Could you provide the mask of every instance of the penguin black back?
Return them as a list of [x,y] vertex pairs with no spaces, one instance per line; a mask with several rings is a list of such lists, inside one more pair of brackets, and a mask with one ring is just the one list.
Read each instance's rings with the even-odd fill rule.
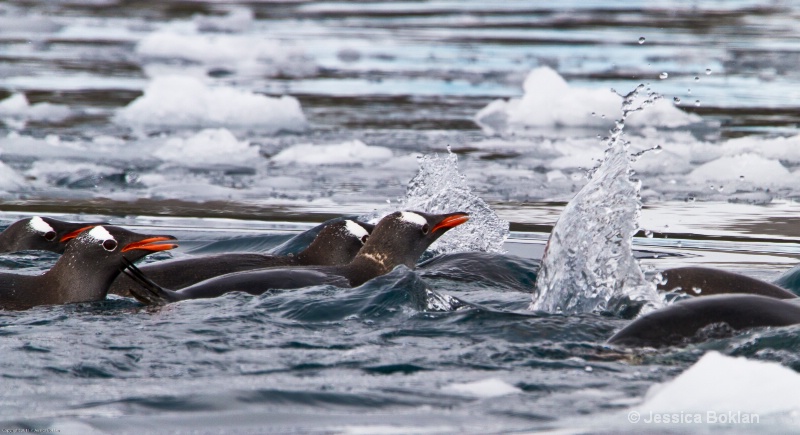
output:
[[344,266],[319,266],[287,269],[283,268],[273,268],[241,272],[218,276],[177,291],[164,288],[151,280],[135,268],[131,268],[130,273],[142,287],[132,289],[133,296],[145,304],[161,304],[188,299],[216,297],[229,292],[240,291],[258,295],[270,289],[287,289],[315,285],[329,284],[343,287],[358,286],[371,279],[389,272],[401,264],[413,269],[420,255],[436,240],[447,231],[467,221],[468,215],[462,212],[438,215],[415,212],[395,212],[381,219],[353,261]]
[[[229,253],[205,256],[183,258],[147,264],[139,268],[152,280],[165,288],[179,289],[214,277],[231,273],[271,267],[319,266],[328,266],[348,264],[357,254],[369,237],[374,225],[347,219],[331,222],[321,230],[306,249],[295,255],[280,256],[256,253]],[[129,297],[129,290],[137,284],[128,275],[120,275],[111,286],[110,293]]]
[[743,275],[718,269],[699,267],[684,267],[666,270],[662,272],[663,282],[658,285],[658,289],[664,291],[673,291],[677,289],[688,295],[702,297],[721,294],[754,294],[781,299],[792,299],[797,297],[795,294],[776,285]]
[[800,305],[788,301],[765,296],[744,294],[727,294],[688,299],[673,304],[638,318],[618,332],[608,340],[609,344],[634,347],[639,346],[660,347],[684,343],[697,335],[702,329],[715,324],[724,324],[734,330],[771,326],[786,326],[800,323]]

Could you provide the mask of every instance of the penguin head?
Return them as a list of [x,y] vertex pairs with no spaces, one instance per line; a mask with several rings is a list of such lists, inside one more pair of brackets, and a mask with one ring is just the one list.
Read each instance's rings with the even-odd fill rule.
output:
[[458,212],[446,214],[431,214],[415,211],[398,211],[386,216],[378,222],[364,247],[357,256],[366,258],[378,263],[389,270],[401,264],[413,269],[419,258],[430,245],[450,229],[467,222],[469,218],[466,212]]
[[67,243],[84,229],[88,229],[97,224],[73,223],[45,217],[35,216],[20,220],[12,224],[0,234],[0,244],[2,252],[9,252],[29,250],[40,250],[63,254]]
[[177,239],[173,236],[163,235],[146,235],[127,230],[120,227],[105,225],[98,225],[80,232],[68,246],[65,253],[83,259],[90,263],[107,263],[119,266],[123,264],[123,257],[132,262],[138,260],[151,253],[173,249],[178,246],[173,243],[163,243]]
[[331,223],[323,228],[308,247],[297,256],[303,264],[314,265],[341,265],[350,263],[368,239],[375,225],[349,219],[345,219]]

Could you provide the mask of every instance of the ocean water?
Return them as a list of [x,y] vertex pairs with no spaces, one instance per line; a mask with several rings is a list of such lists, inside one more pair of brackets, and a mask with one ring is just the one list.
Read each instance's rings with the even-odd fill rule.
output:
[[[623,259],[652,282],[659,269],[689,265],[720,267],[771,281],[797,263],[800,171],[798,5],[790,1],[614,1],[510,2],[436,1],[418,2],[10,1],[0,5],[0,225],[35,214],[85,222],[101,219],[130,228],[176,235],[181,248],[145,260],[234,251],[267,251],[327,218],[343,215],[377,216],[397,208],[468,209],[477,216],[470,227],[443,237],[412,271],[402,268],[353,290],[315,287],[254,297],[241,294],[152,308],[112,295],[104,302],[0,312],[0,428],[67,432],[440,433],[707,431],[784,432],[797,430],[798,327],[760,329],[660,351],[613,348],[604,341],[629,322],[629,316],[589,309],[568,314],[530,309],[547,238],[566,205],[589,180],[586,171],[599,166],[622,111],[623,96],[639,86],[654,102],[625,119],[626,152],[639,155],[625,172],[640,195],[641,211],[633,192],[595,196],[624,208],[615,223],[637,232]],[[56,255],[26,252],[0,257],[4,269],[37,274],[55,263]],[[653,413],[679,417],[668,422],[647,420]],[[592,241],[595,234],[577,232],[573,241]],[[570,274],[564,263],[553,263],[559,275]]]

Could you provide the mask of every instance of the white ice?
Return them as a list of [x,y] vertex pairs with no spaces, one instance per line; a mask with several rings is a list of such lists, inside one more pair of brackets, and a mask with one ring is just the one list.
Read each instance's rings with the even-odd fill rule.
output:
[[[488,134],[510,130],[522,130],[533,127],[608,127],[619,115],[622,98],[611,90],[598,88],[593,89],[572,87],[555,71],[548,67],[538,67],[531,71],[525,80],[523,86],[524,94],[520,97],[495,100],[477,113],[475,120]],[[659,100],[645,112],[631,114],[628,120],[630,124],[643,126],[648,125],[673,128],[701,121],[698,116],[681,111],[665,100]]]
[[665,383],[652,386],[648,392],[644,402],[636,408],[641,412],[669,413],[692,412],[731,412],[756,413],[762,416],[768,414],[800,411],[800,374],[777,363],[753,360],[740,357],[731,357],[712,351],[707,353],[696,363],[673,380]]
[[172,30],[165,30],[151,33],[144,37],[137,45],[136,52],[149,60],[167,60],[173,64],[175,59],[183,59],[214,68],[222,68],[232,72],[259,74],[269,76],[280,74],[302,75],[316,71],[315,64],[304,57],[302,50],[285,42],[269,39],[259,36],[232,34],[186,32],[182,33]]
[[517,394],[523,391],[509,384],[502,380],[495,378],[489,378],[483,380],[464,383],[456,383],[445,386],[442,390],[483,398],[490,398],[513,394]]
[[115,120],[120,123],[136,128],[171,127],[244,127],[262,132],[273,133],[281,131],[298,132],[304,131],[308,125],[298,100],[292,96],[271,97],[231,87],[211,87],[194,77],[182,76],[155,77],[147,86],[143,95],[118,111]]
[[24,93],[15,93],[0,102],[0,119],[5,118],[39,121],[58,122],[63,120],[70,116],[70,110],[67,106],[45,102],[36,103],[31,105]]
[[312,144],[298,144],[285,149],[272,157],[271,161],[277,163],[293,163],[309,165],[332,165],[355,164],[365,164],[379,162],[391,159],[394,153],[388,148],[377,146],[369,146],[357,139],[337,144],[320,145]]
[[186,139],[175,137],[166,140],[163,146],[154,152],[154,156],[160,159],[180,164],[186,166],[204,166],[224,164],[253,165],[261,159],[258,146],[250,145],[248,141],[238,141],[234,134],[224,128],[217,129],[205,129]]

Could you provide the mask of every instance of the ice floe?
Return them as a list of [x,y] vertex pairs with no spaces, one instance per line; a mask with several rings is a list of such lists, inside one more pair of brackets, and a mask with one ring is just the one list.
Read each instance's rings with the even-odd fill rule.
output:
[[154,157],[188,166],[210,166],[223,164],[252,165],[260,161],[259,146],[250,145],[248,141],[239,141],[228,129],[221,128],[217,129],[205,129],[186,139],[175,137],[168,139],[163,146],[154,152]]
[[240,32],[249,29],[255,18],[253,11],[247,7],[243,7],[231,6],[224,16],[208,15],[194,15],[193,20],[198,30],[202,31],[225,32]]
[[[475,120],[486,132],[491,133],[540,127],[558,128],[563,127],[608,127],[619,115],[619,108],[623,98],[608,89],[598,89],[580,88],[571,86],[555,71],[548,67],[537,67],[529,73],[523,84],[524,95],[517,98],[495,100],[477,113]],[[630,115],[629,123],[642,126],[649,125],[672,128],[701,121],[698,116],[683,112],[664,100],[658,100],[645,112]]]
[[359,140],[352,140],[337,144],[320,145],[312,144],[298,144],[285,149],[272,157],[271,161],[277,163],[294,163],[310,165],[363,164],[386,161],[393,157],[393,152],[388,148],[377,146],[369,146]]
[[492,378],[477,381],[464,383],[456,383],[445,386],[443,390],[449,392],[453,392],[483,398],[489,398],[521,393],[522,390],[499,379]]
[[282,75],[301,75],[316,72],[316,65],[304,56],[301,49],[280,41],[238,34],[202,33],[193,32],[183,33],[172,30],[165,30],[148,34],[137,44],[136,52],[147,59],[156,60],[164,59],[174,64],[174,59],[181,59],[201,64],[211,68],[220,68],[232,73],[256,73],[267,76]]
[[795,184],[798,180],[779,161],[770,159],[751,153],[746,153],[733,156],[725,156],[704,164],[694,169],[688,176],[689,180],[700,183],[709,181],[716,182],[736,182],[743,180],[765,186],[779,186]]
[[644,417],[651,412],[664,414],[683,413],[701,413],[704,418],[710,411],[719,415],[731,413],[749,413],[759,414],[762,419],[769,414],[795,412],[800,411],[800,397],[796,394],[800,387],[800,375],[794,371],[777,363],[753,360],[726,356],[715,351],[707,353],[696,363],[673,380],[665,383],[652,386],[646,396],[644,403],[635,408]]
[[0,119],[8,119],[57,122],[61,121],[70,116],[70,110],[67,106],[45,102],[30,104],[24,93],[15,93],[0,102]]
[[304,131],[307,127],[307,122],[298,100],[292,96],[271,97],[232,87],[211,87],[194,77],[182,76],[155,77],[147,86],[143,95],[118,111],[115,118],[117,122],[136,128],[183,127],[238,127],[270,133],[281,131],[297,132]]

